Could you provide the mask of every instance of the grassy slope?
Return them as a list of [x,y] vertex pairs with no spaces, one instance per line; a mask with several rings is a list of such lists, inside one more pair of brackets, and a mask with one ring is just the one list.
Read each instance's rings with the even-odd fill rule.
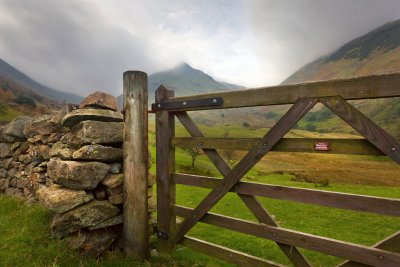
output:
[[[396,198],[400,198],[400,167],[384,157],[330,155],[270,153],[253,169],[246,175],[245,179],[258,182],[307,188]],[[264,205],[275,217],[281,226],[309,233],[366,245],[371,245],[395,232],[400,228],[400,219],[389,217],[357,212],[347,211],[291,202],[259,198]],[[231,234],[234,232],[203,224],[198,224],[189,234],[199,238],[281,263],[289,264],[285,257],[273,242],[267,241],[241,234]],[[203,154],[197,160],[195,169],[190,169],[190,156],[177,148],[176,161],[178,171],[214,176],[218,176],[217,171]],[[213,208],[214,212],[249,220],[255,220],[236,195],[229,193]],[[210,190],[193,187],[177,185],[177,203],[194,208]],[[333,266],[339,263],[341,259],[310,251],[305,251],[306,255],[315,266]],[[231,137],[260,137],[265,133],[265,129],[261,129],[250,131],[241,127],[228,127]],[[197,253],[193,256],[193,251],[186,248],[179,248],[174,256],[178,259],[195,263],[207,261],[203,257],[199,257]],[[295,130],[288,134],[289,137],[339,137],[349,137],[351,135],[310,133],[303,131]],[[224,136],[224,129],[204,126],[200,126],[208,136]],[[327,176],[317,177],[317,180],[311,181],[306,179],[301,181],[290,173],[301,174],[300,178],[311,177],[323,173]],[[176,130],[178,136],[187,136],[185,130],[179,125]],[[152,153],[154,153],[154,131],[150,136],[150,142],[153,148]],[[331,179],[327,185],[324,181],[327,177]],[[228,264],[218,262],[217,266],[224,266]],[[354,184],[354,177],[359,184]],[[339,166],[344,170],[338,172]]]
[[[165,257],[152,258],[149,262],[139,263],[125,258],[119,253],[108,253],[102,261],[80,258],[64,248],[64,242],[49,239],[49,213],[37,205],[27,207],[22,202],[6,196],[0,196],[0,266],[11,266],[155,266],[225,266],[231,265],[186,248],[179,246],[172,259]],[[358,212],[347,211],[291,202],[258,198],[281,225],[287,228],[328,237],[366,245],[371,245],[400,229],[400,219]],[[360,175],[360,185],[352,184],[347,181],[355,174],[369,168],[383,167],[380,180],[384,180],[384,169],[392,168],[395,184],[399,182],[399,167],[382,157],[366,157],[348,156],[341,158],[337,155],[317,155],[313,168],[323,172],[330,168],[337,168],[337,160],[348,162],[344,169],[349,170],[357,161],[361,165],[353,171],[341,173],[348,183],[332,181],[327,183],[299,181],[289,172],[302,167],[301,161],[309,160],[310,154],[298,155],[293,154],[271,153],[246,175],[245,179],[258,182],[291,186],[396,198],[400,198],[400,187],[386,186],[371,186],[369,181]],[[273,242],[206,225],[200,223],[190,231],[190,235],[212,242],[281,263],[290,264]],[[218,176],[217,171],[203,154],[197,159],[195,169],[190,169],[190,157],[180,149],[176,149],[177,171],[214,176]],[[229,193],[211,211],[253,221],[255,220],[236,195]],[[193,207],[210,191],[206,189],[177,185],[177,204]],[[310,251],[303,251],[315,266],[333,266],[342,260]],[[229,129],[230,136],[260,137],[267,129],[250,130],[232,125]],[[150,149],[155,159],[155,145],[154,123],[150,120]],[[224,136],[224,129],[201,126],[212,136]],[[288,136],[320,136],[321,134],[295,130]],[[176,129],[179,136],[187,135],[179,124]],[[150,171],[155,172],[155,163]]]

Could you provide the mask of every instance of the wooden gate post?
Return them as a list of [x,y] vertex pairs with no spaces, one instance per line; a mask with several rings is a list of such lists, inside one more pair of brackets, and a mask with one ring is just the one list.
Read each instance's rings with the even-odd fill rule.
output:
[[[176,226],[176,217],[174,216],[173,207],[175,203],[175,185],[172,180],[172,173],[174,172],[175,164],[175,149],[171,145],[171,140],[175,133],[175,125],[174,114],[164,110],[156,112],[156,168],[157,190],[157,219],[159,243],[158,248],[160,252],[167,253],[173,251],[175,247],[175,244],[171,243],[172,235],[174,234]],[[169,90],[163,86],[160,86],[155,93],[156,104],[163,102],[169,98],[174,96],[174,91]]]
[[126,255],[138,259],[145,259],[149,257],[149,241],[148,218],[148,195],[147,190],[148,180],[148,116],[147,111],[148,103],[147,74],[139,71],[128,71],[123,74],[124,108],[125,113],[124,118],[125,123],[124,132],[123,154],[124,158],[124,181],[123,185],[124,191],[124,205],[123,209],[124,217],[123,229],[124,249]]

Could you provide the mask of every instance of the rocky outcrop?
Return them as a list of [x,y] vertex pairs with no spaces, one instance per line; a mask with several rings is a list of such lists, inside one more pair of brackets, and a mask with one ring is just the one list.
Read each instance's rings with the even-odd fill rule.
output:
[[59,117],[48,115],[44,115],[35,118],[31,121],[27,123],[25,127],[23,132],[26,137],[31,138],[35,136],[40,136],[49,135],[53,133],[58,132],[60,129],[61,125],[59,122]]
[[96,225],[106,220],[115,216],[120,213],[120,209],[116,206],[107,201],[101,201],[93,200],[91,202],[73,209],[62,214],[57,214],[53,219],[51,226],[51,231],[53,236],[60,238],[84,228]]
[[74,110],[66,115],[62,120],[62,125],[65,127],[70,127],[76,124],[81,121],[90,120],[100,121],[105,122],[121,122],[123,121],[123,117],[121,113],[109,110],[93,109],[76,109],[78,110]]
[[23,131],[25,127],[26,124],[32,121],[32,118],[27,116],[21,116],[14,118],[10,123],[3,128],[3,134],[13,137],[15,137],[20,140],[26,139]]
[[123,156],[123,151],[121,150],[123,149],[106,146],[95,144],[97,145],[87,145],[82,147],[73,153],[72,157],[76,160],[92,160],[104,162],[113,162],[122,160]]
[[117,236],[115,232],[105,229],[90,231],[83,231],[76,234],[68,238],[67,246],[72,249],[76,250],[81,256],[93,257],[97,257],[113,243],[117,238]]
[[123,183],[123,174],[115,174],[109,173],[105,178],[104,180],[103,178],[102,184],[109,188],[115,188],[121,186]]
[[91,190],[95,189],[99,182],[104,179],[110,168],[110,166],[104,163],[96,162],[87,162],[69,161],[65,161],[52,158],[47,166],[48,175],[55,183],[71,189],[76,189]]
[[122,122],[111,122],[89,121],[82,121],[73,127],[72,130],[62,137],[61,140],[64,143],[70,145],[74,147],[80,147],[84,145],[92,144],[117,145],[121,145],[123,140],[123,128],[124,126]]
[[36,190],[36,195],[39,201],[47,208],[56,213],[62,213],[72,209],[82,204],[90,201],[94,198],[92,194],[88,194],[88,193],[82,190],[73,190],[61,187],[57,185],[52,185],[54,186],[48,187],[42,186]]
[[79,108],[84,109],[82,108],[94,107],[104,109],[108,109],[116,111],[118,108],[116,98],[110,95],[103,92],[95,92],[86,97],[85,99],[80,102]]

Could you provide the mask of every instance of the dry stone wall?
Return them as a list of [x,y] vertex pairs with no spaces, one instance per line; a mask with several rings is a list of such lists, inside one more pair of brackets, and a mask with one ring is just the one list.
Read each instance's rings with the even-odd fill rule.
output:
[[[52,236],[56,238],[68,238],[68,245],[85,255],[98,256],[105,250],[111,247],[118,247],[121,237],[123,218],[123,176],[122,169],[123,155],[122,151],[123,139],[123,115],[118,111],[115,98],[104,93],[96,92],[82,101],[79,108],[69,112],[60,111],[53,114],[31,118],[26,116],[17,118],[0,129],[0,193],[25,197],[30,201],[38,201],[55,214],[50,225]],[[149,176],[149,222],[153,222],[152,214],[155,210],[155,198],[153,194],[154,175]]]

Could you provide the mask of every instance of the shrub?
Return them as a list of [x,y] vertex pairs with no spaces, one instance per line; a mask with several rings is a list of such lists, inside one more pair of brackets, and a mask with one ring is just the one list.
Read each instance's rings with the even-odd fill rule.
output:
[[35,103],[34,99],[31,98],[26,96],[20,96],[13,101],[16,103],[22,105],[24,105],[32,107],[36,107],[36,103]]

